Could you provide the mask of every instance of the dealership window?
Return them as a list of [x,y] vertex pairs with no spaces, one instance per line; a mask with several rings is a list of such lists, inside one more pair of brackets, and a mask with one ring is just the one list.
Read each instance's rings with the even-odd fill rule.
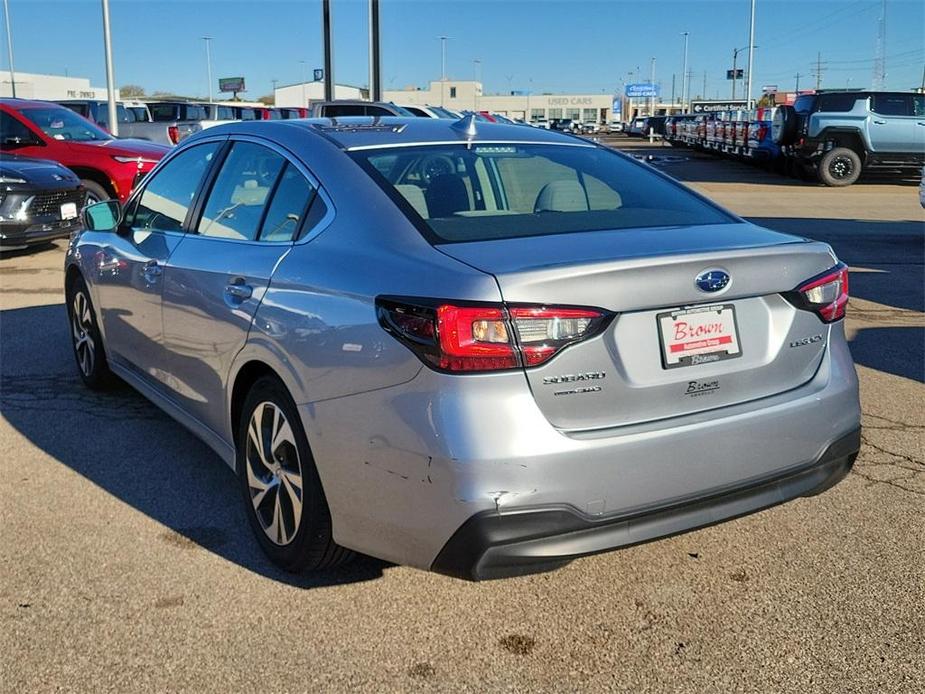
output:
[[450,98],[457,98],[457,88],[455,87],[450,87]]
[[546,115],[545,109],[537,109],[533,108],[535,109],[531,109],[531,121],[535,121],[541,119],[545,119]]
[[551,108],[548,112],[548,119],[562,119],[562,108]]
[[580,109],[575,109],[569,108],[571,109],[566,109],[566,118],[576,121],[580,119]]
[[597,109],[593,108],[584,108],[583,111],[583,122],[597,122],[598,119],[597,114]]

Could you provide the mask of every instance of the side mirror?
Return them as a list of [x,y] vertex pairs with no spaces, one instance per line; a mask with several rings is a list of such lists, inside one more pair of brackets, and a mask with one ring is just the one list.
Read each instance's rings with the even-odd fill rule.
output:
[[106,200],[88,206],[84,208],[82,216],[84,225],[87,230],[98,231],[115,231],[119,226],[121,222],[122,212],[121,204],[116,200]]

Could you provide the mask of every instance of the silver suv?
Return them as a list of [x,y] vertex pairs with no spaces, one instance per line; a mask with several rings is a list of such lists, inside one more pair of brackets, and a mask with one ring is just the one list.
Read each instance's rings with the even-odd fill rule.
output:
[[349,556],[350,550],[474,580],[555,567],[571,559],[704,526],[826,489],[847,474],[860,447],[858,386],[844,331],[848,273],[828,245],[770,231],[744,221],[647,166],[592,142],[545,130],[465,120],[369,118],[275,121],[218,126],[191,138],[162,161],[123,208],[113,201],[86,209],[87,230],[73,238],[66,259],[66,293],[74,351],[81,378],[92,388],[105,387],[116,374],[207,442],[237,474],[251,525],[266,554],[286,569],[325,568]]

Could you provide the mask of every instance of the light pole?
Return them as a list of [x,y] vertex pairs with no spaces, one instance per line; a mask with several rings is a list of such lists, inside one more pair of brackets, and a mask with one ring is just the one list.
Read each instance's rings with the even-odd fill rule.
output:
[[306,77],[305,73],[306,65],[306,61],[300,60],[299,62],[301,66],[301,108],[307,108],[306,93]]
[[111,37],[109,9],[109,0],[102,0],[102,5],[105,61],[108,99],[108,111],[110,131],[113,136],[118,136],[118,124],[113,71]]
[[446,68],[446,51],[447,41],[453,37],[445,36],[439,36],[441,43],[441,106],[444,106],[445,96],[445,83],[447,79]]
[[275,95],[277,85],[279,81],[278,79],[271,79],[274,106],[276,106],[276,93]]
[[746,109],[751,109],[752,82],[752,77],[754,50],[755,14],[756,0],[751,0],[750,11],[750,22],[748,62],[746,84]]
[[687,91],[686,86],[688,83],[687,77],[688,63],[688,54],[689,32],[681,32],[684,39],[683,67],[682,74],[681,97],[682,112],[687,112]]
[[211,43],[214,37],[208,36],[203,36],[202,39],[205,43],[207,66],[208,93],[209,103],[213,103],[212,80],[211,53]]
[[[652,56],[650,66],[650,90],[654,90],[655,82],[655,70],[656,58]],[[649,113],[650,117],[655,115],[655,95],[650,96]]]
[[479,99],[481,88],[481,65],[482,61],[479,59],[474,59],[473,61],[477,85],[475,91],[474,106],[474,110],[478,112]]
[[7,39],[10,76],[11,83],[12,97],[16,99],[15,74],[14,69],[12,35],[9,10],[8,4],[8,0],[3,0],[5,20]]

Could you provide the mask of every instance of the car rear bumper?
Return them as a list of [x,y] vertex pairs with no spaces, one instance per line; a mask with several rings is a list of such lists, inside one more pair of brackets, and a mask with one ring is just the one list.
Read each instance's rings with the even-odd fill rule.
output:
[[[775,396],[658,421],[583,432],[565,432],[554,428],[540,411],[522,373],[460,376],[436,373],[424,367],[407,383],[359,394],[298,405],[332,516],[335,540],[342,546],[398,563],[431,569],[453,536],[472,518],[486,512],[498,515],[538,509],[571,508],[578,518],[619,522],[660,509],[668,509],[779,479],[819,462],[833,444],[860,427],[858,383],[841,322],[832,325],[829,344],[815,376],[802,386]],[[678,515],[662,535],[681,531],[680,521],[688,517],[691,528],[702,525],[701,517]],[[740,514],[768,505],[761,498]]]
[[725,491],[700,498],[688,499],[669,506],[602,519],[589,517],[569,507],[520,508],[503,512],[488,511],[477,514],[464,523],[443,548],[431,567],[434,571],[469,580],[495,579],[557,568],[577,557],[629,546],[711,525],[768,508],[799,497],[818,494],[834,485],[847,475],[854,463],[860,446],[860,428],[833,442],[814,463]]

